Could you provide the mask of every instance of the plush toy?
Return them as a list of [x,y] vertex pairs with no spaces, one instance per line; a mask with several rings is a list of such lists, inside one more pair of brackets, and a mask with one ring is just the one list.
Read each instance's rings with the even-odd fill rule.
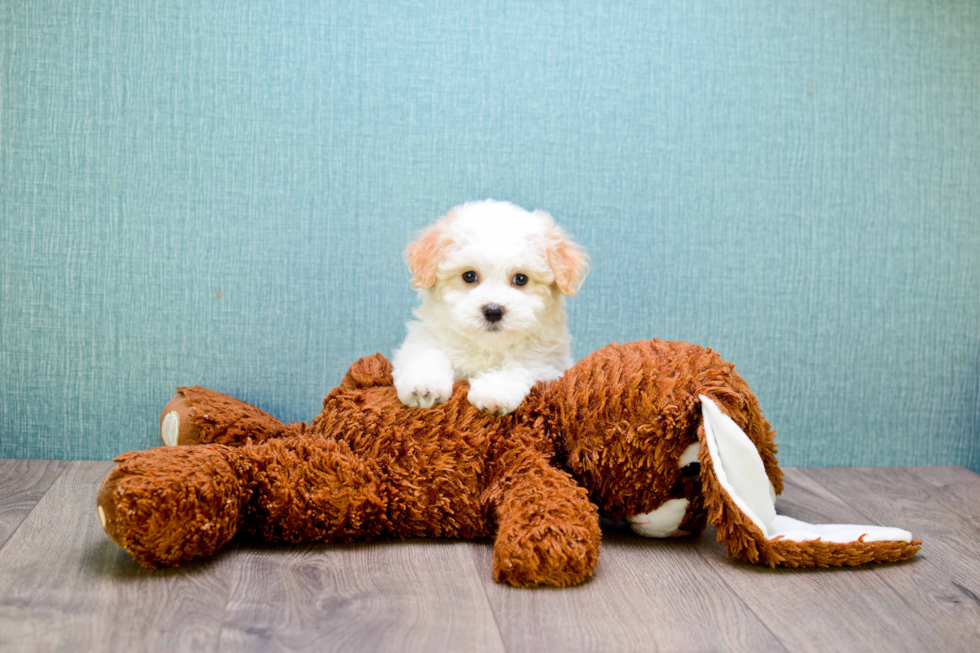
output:
[[323,411],[310,423],[284,424],[256,407],[204,388],[182,388],[162,413],[161,434],[166,447],[121,455],[99,489],[98,514],[109,537],[145,566],[174,565],[214,553],[240,531],[281,542],[339,542],[385,538],[494,538],[493,575],[496,580],[514,585],[572,585],[587,579],[597,565],[600,541],[599,516],[626,521],[641,535],[667,537],[699,533],[710,522],[730,554],[752,563],[798,567],[842,566],[907,559],[922,544],[900,529],[852,525],[813,525],[775,514],[774,499],[783,484],[772,431],[744,380],[711,350],[688,344],[653,340],[608,346],[588,356],[555,381],[537,384],[519,409],[505,417],[484,413],[467,404],[467,382],[458,382],[448,402],[425,410],[401,405],[392,384],[390,363],[379,354],[357,361],[323,403]]

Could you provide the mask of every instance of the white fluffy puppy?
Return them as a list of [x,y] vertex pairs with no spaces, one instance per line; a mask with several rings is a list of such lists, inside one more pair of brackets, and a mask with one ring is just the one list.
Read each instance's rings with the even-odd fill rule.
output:
[[406,249],[406,259],[421,301],[414,314],[418,320],[407,323],[408,337],[393,357],[393,379],[400,401],[409,406],[427,408],[449,399],[454,381],[470,380],[469,401],[479,409],[496,414],[510,413],[521,403],[534,383],[559,377],[572,363],[563,296],[574,296],[588,272],[588,257],[543,211],[528,212],[509,203],[487,200],[458,205],[424,231]]

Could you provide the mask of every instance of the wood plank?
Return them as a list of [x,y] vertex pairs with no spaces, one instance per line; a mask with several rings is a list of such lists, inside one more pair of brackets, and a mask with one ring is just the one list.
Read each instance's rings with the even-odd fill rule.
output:
[[906,468],[880,468],[809,468],[805,473],[857,508],[873,522],[904,528],[923,541],[923,547],[919,555],[941,569],[957,583],[949,585],[952,599],[972,601],[980,595],[980,523],[975,506],[967,506],[954,498],[958,492],[969,498],[974,475],[961,475],[958,482],[949,474],[949,482],[939,487],[927,482]]
[[68,465],[67,461],[51,460],[1,459],[0,464],[0,550],[2,548],[52,484]]
[[980,525],[980,475],[964,467],[912,467],[904,469],[921,480],[936,488],[945,501],[956,504],[950,507]]
[[416,540],[345,545],[288,546],[284,545],[243,544],[219,645],[221,651],[434,651],[453,650],[503,652],[504,648],[471,559],[470,548],[485,546],[473,542]]
[[521,589],[495,583],[491,578],[492,550],[489,546],[473,549],[478,568],[508,651],[696,651],[715,650],[738,651],[781,651],[786,650],[740,600],[724,587],[717,574],[704,565],[697,551],[708,543],[707,537],[672,540],[644,539],[617,525],[604,523],[600,561],[592,579],[578,587]]
[[926,544],[917,559],[901,564],[837,570],[770,570],[727,559],[711,531],[700,538],[670,541],[646,540],[607,523],[599,568],[591,581],[577,588],[521,590],[494,583],[490,576],[492,550],[489,543],[437,541],[388,542],[345,546],[279,546],[237,542],[212,560],[155,573],[141,568],[103,535],[93,506],[97,487],[111,463],[0,460],[0,528],[11,514],[20,516],[0,551],[0,650],[296,650],[314,647],[327,650],[767,650],[836,651],[971,650],[980,638],[980,476],[961,468],[787,470],[787,490],[778,502],[779,512],[810,521],[871,523],[908,528]]
[[[723,545],[714,542],[712,551],[703,551],[704,560],[723,577],[725,585],[740,597],[787,648],[796,651],[884,651],[969,650],[980,635],[980,605],[950,602],[950,578],[927,560],[921,558],[892,565],[871,565],[859,568],[799,570],[758,567],[725,557]],[[843,501],[826,487],[797,469],[786,469],[786,490],[776,503],[779,513],[812,522],[833,523],[876,523],[903,526],[893,520],[871,519]],[[862,474],[856,473],[851,476],[855,487],[862,487]]]
[[133,651],[150,649],[207,651],[215,647],[232,574],[228,555],[177,569],[150,571],[140,567],[103,534],[94,504],[98,486],[112,464],[107,462],[71,462],[0,552],[0,651]]

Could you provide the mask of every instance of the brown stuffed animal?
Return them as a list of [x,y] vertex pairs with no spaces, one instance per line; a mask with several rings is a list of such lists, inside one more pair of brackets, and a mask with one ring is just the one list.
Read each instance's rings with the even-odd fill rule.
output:
[[402,406],[392,384],[390,363],[379,354],[357,361],[323,403],[323,411],[310,423],[283,424],[259,409],[211,390],[183,387],[162,413],[161,434],[167,447],[121,455],[98,491],[98,512],[108,536],[145,566],[174,565],[214,553],[241,530],[270,541],[299,542],[425,537],[494,538],[493,578],[514,585],[573,585],[588,578],[597,564],[600,540],[599,516],[628,521],[636,532],[650,536],[675,536],[701,532],[709,521],[731,554],[753,563],[796,567],[835,566],[902,560],[915,554],[921,544],[903,530],[865,526],[813,525],[776,515],[773,502],[782,485],[771,428],[744,380],[712,351],[689,344],[654,340],[607,346],[582,360],[557,381],[538,384],[514,414],[493,417],[468,405],[466,382],[457,383],[450,401],[426,410]]

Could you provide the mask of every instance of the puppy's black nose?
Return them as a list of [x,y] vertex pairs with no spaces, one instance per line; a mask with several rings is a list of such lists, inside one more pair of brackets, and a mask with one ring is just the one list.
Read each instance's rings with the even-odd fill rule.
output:
[[497,304],[490,304],[483,306],[482,311],[483,315],[488,322],[493,323],[499,322],[503,318],[504,312],[504,308]]

